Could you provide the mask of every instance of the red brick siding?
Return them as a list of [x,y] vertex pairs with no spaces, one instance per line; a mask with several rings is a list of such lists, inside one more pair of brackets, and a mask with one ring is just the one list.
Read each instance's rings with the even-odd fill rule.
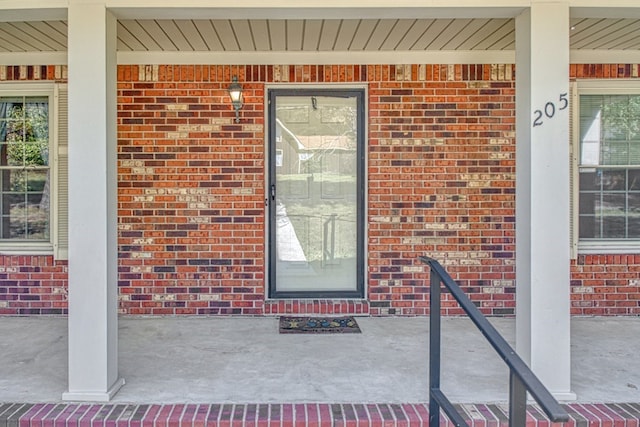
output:
[[640,255],[579,255],[577,259],[571,263],[571,307],[572,314],[579,315],[640,315]]
[[67,313],[67,295],[68,271],[66,262],[54,261],[52,256],[0,256],[0,315],[58,315]]
[[570,64],[570,77],[572,80],[577,79],[605,79],[628,78],[638,78],[640,75],[640,64]]
[[[275,314],[287,312],[315,312],[426,315],[428,272],[415,258],[425,253],[438,258],[487,314],[501,315],[514,313],[514,71],[511,65],[433,65],[379,66],[122,66],[118,67],[120,287],[121,314]],[[281,83],[365,83],[368,87],[368,301],[265,301],[264,130],[264,84]],[[588,255],[571,262],[572,314],[639,314],[639,257],[630,255]],[[66,314],[67,265],[48,256],[0,256],[0,314]],[[637,78],[638,65],[571,65],[571,78]],[[1,67],[0,80],[66,80],[66,67]],[[240,124],[235,124],[225,89],[236,74],[246,91]],[[443,303],[449,315],[459,313],[451,301]]]
[[232,76],[230,68],[182,66],[157,68],[157,82],[139,81],[139,68],[119,67],[118,111],[119,129],[119,253],[121,312],[131,314],[262,314],[264,301],[264,137],[263,84],[248,82],[240,75],[244,90],[244,103],[241,123],[236,125],[226,90]]
[[[253,314],[289,312],[353,312],[414,315],[426,314],[428,273],[415,257],[428,253],[439,258],[488,314],[513,314],[514,208],[514,86],[512,65],[445,65],[381,66],[158,66],[119,66],[119,153],[120,281],[122,313],[136,314]],[[368,83],[368,183],[369,197],[368,284],[369,303],[287,302],[265,304],[264,249],[264,85],[271,82],[306,83]],[[240,124],[235,124],[225,89],[236,74],[246,91]]]
[[19,66],[0,66],[0,81],[47,81],[66,82],[67,78],[67,66],[58,65],[56,66],[49,65],[35,66],[30,66],[23,65]]
[[[420,255],[429,255],[439,260],[487,314],[513,314],[514,302],[514,118],[514,85],[510,66],[426,66],[425,80],[419,81],[420,70],[413,69],[411,75],[398,82],[392,74],[389,80],[371,79],[369,83],[369,292],[373,314],[423,315],[428,313],[428,283],[425,268],[415,258]],[[449,314],[460,313],[455,302],[445,302]]]

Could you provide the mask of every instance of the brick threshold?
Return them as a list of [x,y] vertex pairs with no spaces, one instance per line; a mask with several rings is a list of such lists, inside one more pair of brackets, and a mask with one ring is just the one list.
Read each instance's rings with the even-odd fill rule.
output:
[[[0,403],[0,426],[15,427],[177,427],[185,426],[200,427],[276,427],[296,427],[300,426],[321,427],[328,426],[363,427],[399,427],[428,426],[428,404],[318,404],[314,403],[290,404],[119,404],[43,403]],[[640,403],[598,403],[590,404],[573,403],[564,405],[572,419],[563,425],[574,427],[605,426],[638,426],[640,422]],[[465,404],[457,406],[471,427],[507,426],[507,404]],[[528,405],[527,427],[551,425],[538,407]],[[442,417],[440,426],[453,425]]]
[[270,299],[265,301],[264,309],[265,315],[357,315],[367,316],[373,314],[370,309],[370,304],[368,300],[360,299]]

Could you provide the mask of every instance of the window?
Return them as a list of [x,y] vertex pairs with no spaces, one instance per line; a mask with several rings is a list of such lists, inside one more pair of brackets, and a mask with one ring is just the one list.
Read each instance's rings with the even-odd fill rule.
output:
[[18,241],[50,241],[50,183],[51,177],[49,163],[49,97],[37,96],[18,96],[16,97],[0,97],[0,190],[2,194],[0,201],[1,214],[0,221],[0,239]]
[[640,86],[634,91],[628,88],[601,88],[590,86],[579,91],[579,139],[578,172],[579,191],[578,200],[578,228],[579,246],[582,252],[591,250],[640,251]]
[[[66,170],[62,173],[58,169],[59,148],[57,142],[59,135],[59,127],[56,103],[59,97],[60,88],[51,84],[9,84],[0,86],[0,253],[26,253],[31,254],[52,253],[59,244],[60,233],[63,229],[66,236],[66,214],[63,227],[58,219],[58,215],[61,211],[66,212],[66,197],[61,198],[59,194],[59,182],[62,178],[66,181]],[[66,168],[66,151],[64,151],[64,163]],[[66,196],[66,182],[62,187]],[[62,134],[66,137],[66,128]]]

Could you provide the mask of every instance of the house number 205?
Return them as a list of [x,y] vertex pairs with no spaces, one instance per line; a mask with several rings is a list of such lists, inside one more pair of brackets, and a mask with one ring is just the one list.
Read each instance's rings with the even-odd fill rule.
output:
[[544,123],[543,117],[550,119],[554,117],[557,111],[563,110],[567,108],[569,104],[567,97],[568,93],[563,93],[559,95],[559,105],[557,108],[555,103],[550,101],[546,103],[543,110],[534,110],[534,116],[533,127],[540,126]]

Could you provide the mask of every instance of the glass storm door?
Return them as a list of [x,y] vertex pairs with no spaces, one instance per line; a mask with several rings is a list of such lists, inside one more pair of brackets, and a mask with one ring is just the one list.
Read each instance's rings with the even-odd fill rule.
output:
[[297,297],[363,297],[364,281],[363,265],[364,199],[363,175],[364,163],[364,130],[363,90],[275,89],[269,92],[269,184],[267,201],[269,208],[269,240],[270,296],[278,298]]

